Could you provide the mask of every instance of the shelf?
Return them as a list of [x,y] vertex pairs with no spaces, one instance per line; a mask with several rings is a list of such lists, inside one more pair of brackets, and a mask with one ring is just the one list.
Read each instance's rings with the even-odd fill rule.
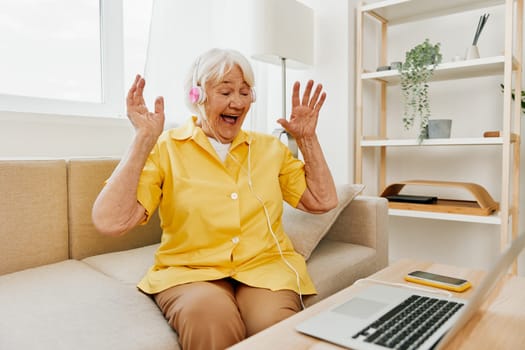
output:
[[468,192],[472,196],[474,200],[445,199],[438,196],[436,202],[428,204],[413,202],[409,202],[389,201],[388,205],[390,209],[395,209],[430,212],[444,214],[454,214],[470,216],[472,215],[483,216],[489,216],[493,213],[499,210],[499,205],[491,196],[484,187],[476,183],[447,181],[417,180],[408,180],[391,184],[383,190],[381,197],[389,198],[389,196],[398,195],[407,186],[429,186],[435,188],[454,188]]
[[488,224],[501,225],[501,219],[498,211],[492,214],[487,216],[456,214],[434,212],[424,211],[408,210],[400,209],[389,209],[389,215],[393,216],[408,217],[419,218],[432,219],[454,221],[477,223]]
[[379,139],[361,140],[361,147],[372,147],[393,146],[391,147],[400,146],[439,146],[472,145],[503,145],[503,137],[481,137],[479,138],[457,138],[435,139],[424,139],[420,145],[417,139]]
[[[389,197],[398,194],[403,185],[418,185],[430,182],[434,185],[467,188],[475,200],[465,200],[459,195],[451,195],[445,190],[431,203],[398,202],[394,197],[389,202],[389,217],[416,218],[480,224],[499,225],[500,249],[504,249],[512,238],[518,235],[519,217],[513,217],[515,208],[519,208],[519,192],[515,188],[520,181],[520,157],[519,148],[521,133],[519,127],[520,113],[514,113],[515,106],[507,88],[505,94],[501,94],[503,104],[500,112],[494,114],[485,109],[482,114],[483,121],[490,119],[493,130],[460,133],[452,138],[418,140],[415,134],[402,133],[398,126],[403,116],[389,102],[397,102],[401,96],[392,93],[401,89],[401,70],[390,70],[376,71],[377,65],[388,64],[390,41],[393,37],[399,44],[406,40],[405,35],[398,36],[397,28],[401,33],[416,31],[410,38],[421,37],[431,34],[433,29],[428,26],[428,19],[445,23],[457,13],[462,17],[478,16],[481,12],[504,10],[503,26],[504,32],[496,39],[501,48],[494,52],[494,56],[444,62],[435,66],[430,81],[437,82],[444,88],[458,84],[457,80],[467,81],[475,85],[494,79],[503,81],[507,87],[523,79],[522,67],[523,57],[520,46],[523,42],[523,0],[363,0],[356,10],[356,105],[355,114],[350,114],[350,118],[355,118],[355,140],[354,167],[356,183],[374,183],[379,190],[384,189],[380,196]],[[429,156],[440,156],[459,150],[478,153],[488,150],[491,158],[501,158],[500,164],[475,158],[481,172],[485,166],[500,168],[501,177],[490,182],[490,188],[500,185],[499,195],[501,203],[496,202],[481,185],[465,182],[418,180],[403,181],[388,185],[386,180],[396,177],[389,174],[402,168],[402,160],[392,167],[391,156],[409,158],[412,154],[400,151],[430,151],[433,145],[443,152],[430,152]],[[492,108],[497,95],[483,102],[481,92],[475,89],[471,91],[479,97],[474,102]],[[473,107],[471,115],[466,109],[453,117],[475,120],[479,118]],[[449,112],[453,114],[454,105],[441,101]],[[463,87],[457,86],[448,93],[453,100],[455,90]],[[439,172],[439,164],[435,164],[435,171]],[[418,170],[409,172],[417,176]],[[401,153],[393,152],[396,146]],[[460,177],[453,175],[450,181]],[[488,91],[480,85],[480,90]]]
[[[505,56],[494,56],[492,57],[486,57],[477,59],[443,63],[438,65],[435,69],[431,80],[434,81],[453,80],[498,75],[503,74],[504,70]],[[361,80],[375,80],[394,85],[400,83],[400,75],[398,70],[386,70],[388,71],[371,72],[361,74]],[[516,68],[516,62],[513,58],[513,68]]]
[[416,21],[432,17],[436,17],[477,9],[504,4],[504,0],[386,0],[370,4],[362,5],[361,11],[383,19],[391,25]]

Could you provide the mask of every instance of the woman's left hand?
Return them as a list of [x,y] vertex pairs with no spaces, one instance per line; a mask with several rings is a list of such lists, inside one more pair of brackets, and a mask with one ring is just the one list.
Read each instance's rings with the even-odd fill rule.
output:
[[289,120],[282,118],[277,121],[282,127],[296,139],[299,139],[315,135],[315,134],[319,112],[326,98],[326,93],[322,91],[322,85],[318,83],[312,96],[311,97],[312,89],[314,84],[313,80],[309,80],[305,89],[301,100],[299,96],[300,88],[300,83],[296,81],[293,87],[291,116]]

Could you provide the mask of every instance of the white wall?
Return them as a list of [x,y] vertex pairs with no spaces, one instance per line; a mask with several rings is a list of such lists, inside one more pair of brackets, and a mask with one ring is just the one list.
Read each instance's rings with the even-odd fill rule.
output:
[[317,80],[323,84],[327,93],[327,98],[320,117],[318,128],[319,138],[336,183],[353,182],[354,126],[354,105],[355,33],[355,8],[356,0],[343,1],[339,0],[319,0],[312,6],[316,13],[317,24],[316,39],[316,65],[312,78]]
[[7,112],[0,112],[0,158],[47,158],[98,157],[102,156],[119,157],[123,155],[132,139],[133,131],[128,120],[123,118],[98,118],[71,116],[63,116]]
[[[318,137],[335,180],[339,183],[353,181],[353,174],[354,92],[354,54],[355,0],[348,1],[334,0],[303,0],[301,1],[314,9],[315,17],[315,66],[306,70],[287,69],[287,91],[290,92],[294,81],[298,80],[303,83],[310,79],[322,84],[327,94],[327,98],[320,114],[318,125]],[[269,117],[269,131],[278,126],[275,121],[281,114],[281,82],[280,67],[270,65],[267,69],[268,89],[263,93],[268,96],[266,113]],[[289,112],[290,104],[288,100],[287,105]]]

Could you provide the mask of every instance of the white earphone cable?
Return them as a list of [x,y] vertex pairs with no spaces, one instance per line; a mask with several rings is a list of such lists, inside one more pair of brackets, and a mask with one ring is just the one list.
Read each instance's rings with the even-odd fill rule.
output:
[[[249,143],[248,145],[248,184],[250,189],[252,193],[258,201],[261,204],[265,214],[268,227],[271,234],[275,242],[278,249],[280,255],[282,259],[289,268],[295,273],[296,277],[296,281],[298,289],[300,301],[302,309],[306,309],[303,301],[300,281],[300,277],[298,272],[289,262],[284,256],[283,252],[278,239],[272,228],[270,216],[266,207],[262,199],[257,194],[253,189],[253,185],[251,179],[251,148]],[[227,153],[243,168],[239,161],[229,152]]]
[[[282,259],[289,269],[290,269],[295,273],[299,296],[300,301],[302,309],[306,309],[303,300],[301,287],[300,280],[300,276],[298,272],[290,263],[285,257],[284,255],[278,239],[272,228],[270,216],[268,211],[265,205],[263,200],[257,194],[254,190],[251,177],[251,147],[248,143],[248,170],[246,170],[240,162],[234,157],[228,149],[227,154],[234,160],[247,175],[248,179],[248,185],[250,190],[254,196],[261,205],[265,214],[268,228],[275,242],[278,249],[280,255]],[[207,123],[208,127],[211,131],[214,136],[216,140],[220,142],[219,138],[211,124],[208,120],[206,115],[205,108],[199,103],[197,107],[201,113],[201,118],[203,123]]]

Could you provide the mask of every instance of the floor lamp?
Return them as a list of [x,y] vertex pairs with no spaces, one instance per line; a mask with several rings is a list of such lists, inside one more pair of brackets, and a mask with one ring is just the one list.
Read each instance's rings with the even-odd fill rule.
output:
[[[311,8],[295,0],[255,0],[253,10],[254,45],[252,58],[281,66],[282,84],[282,117],[286,119],[286,72],[287,68],[303,69],[313,65],[314,29],[314,16]],[[278,128],[272,133],[280,139],[283,134],[288,137],[288,146],[295,157],[298,156],[297,144],[294,138],[282,128]]]

